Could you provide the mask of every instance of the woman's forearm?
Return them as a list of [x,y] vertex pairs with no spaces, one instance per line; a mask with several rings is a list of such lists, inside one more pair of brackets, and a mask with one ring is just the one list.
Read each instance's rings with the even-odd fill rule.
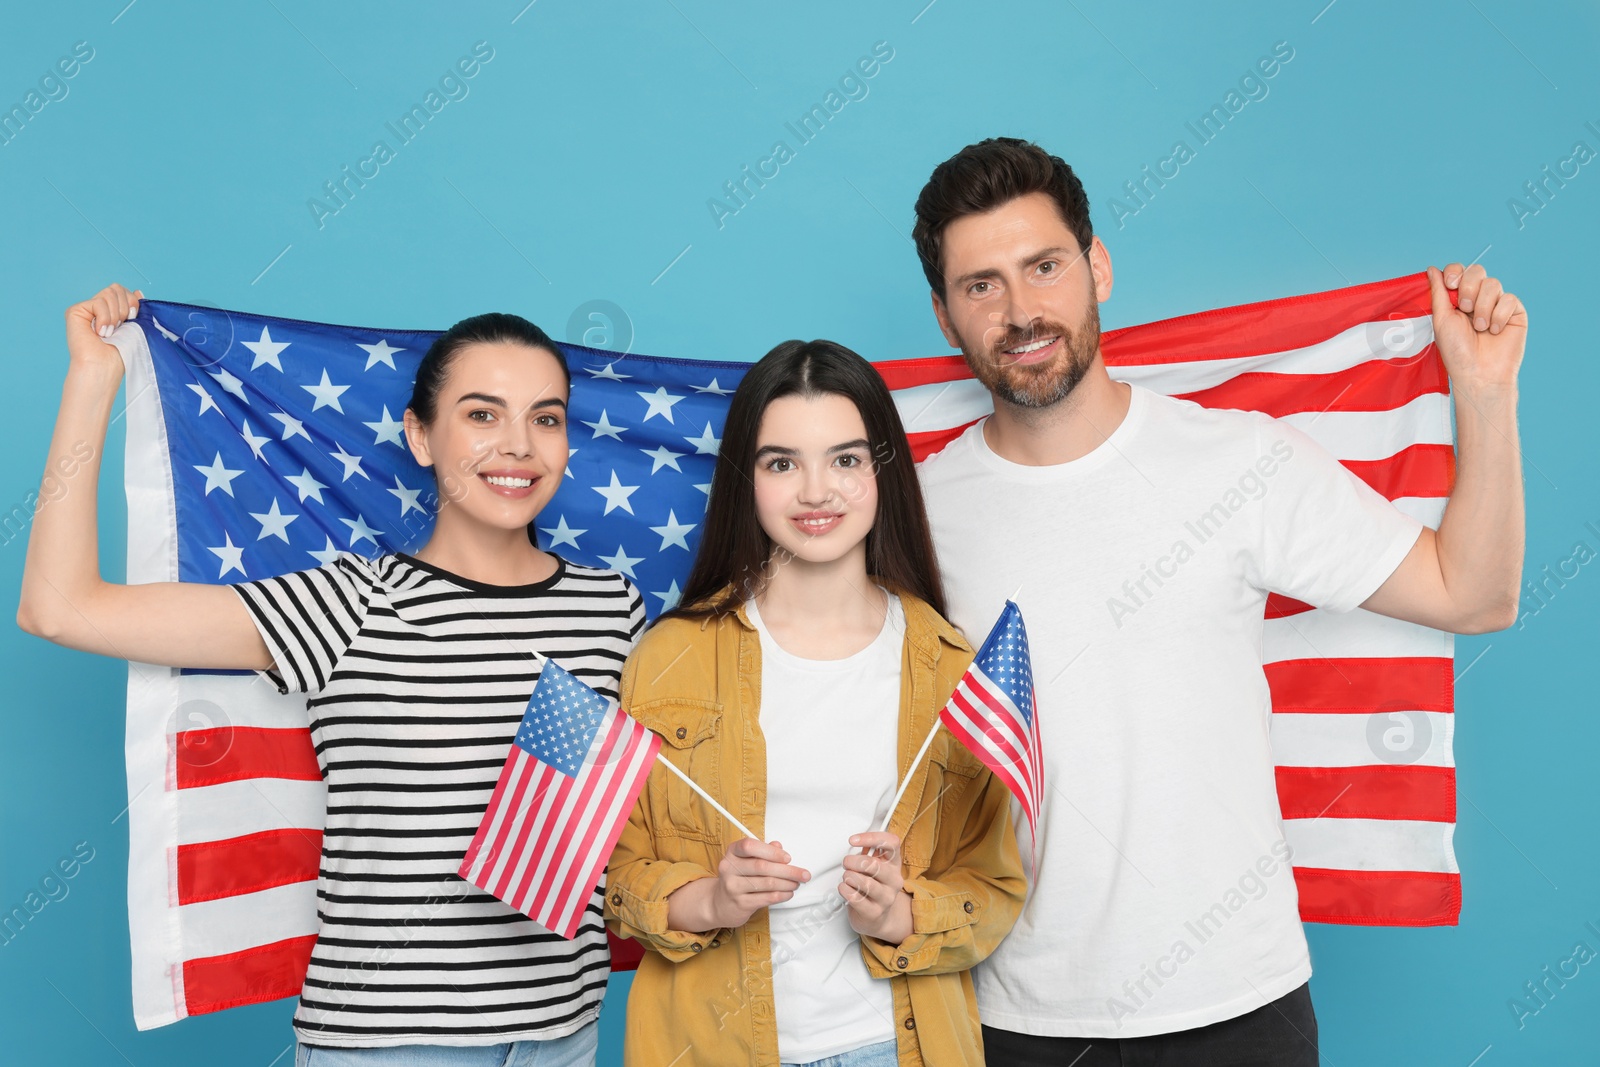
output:
[[17,620],[24,630],[52,639],[72,628],[74,618],[82,618],[76,605],[93,595],[100,583],[97,535],[97,487],[111,410],[123,378],[119,367],[75,361],[69,364],[60,406],[32,516]]
[[709,877],[688,882],[667,896],[668,928],[693,933],[702,933],[721,927],[712,915],[712,897],[717,885],[717,878]]

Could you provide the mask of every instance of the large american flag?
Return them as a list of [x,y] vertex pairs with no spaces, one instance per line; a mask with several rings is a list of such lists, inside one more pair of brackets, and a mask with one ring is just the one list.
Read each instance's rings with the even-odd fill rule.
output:
[[552,660],[546,659],[482,821],[460,865],[458,875],[568,939],[575,937],[585,910],[654,761],[662,739],[632,719],[615,701],[601,695]]
[[939,716],[942,723],[1003,781],[1020,803],[1037,848],[1037,818],[1045,788],[1041,738],[1026,630],[1020,608],[1009,599]]
[[[113,337],[127,361],[128,581],[236,582],[319,565],[340,549],[374,553],[420,546],[433,521],[433,478],[412,461],[399,429],[417,361],[438,332],[342,327],[149,300]],[[141,1029],[232,1006],[297,995],[317,926],[315,890],[326,795],[310,740],[304,697],[283,696],[254,674],[184,671],[130,664],[126,737],[130,835],[129,896],[135,1018]],[[1452,646],[1449,635],[1359,611],[1335,616],[1274,596],[1264,621],[1264,667],[1275,703],[1272,732],[1285,834],[1293,848],[1304,919],[1394,926],[1455,923],[1461,897],[1453,849]],[[1448,384],[1433,344],[1425,274],[1209,312],[1106,333],[1102,344],[1112,376],[1212,406],[1254,408],[1297,424],[1397,506],[1436,527],[1454,474]],[[541,545],[580,563],[617,568],[643,590],[651,618],[676,601],[697,544],[728,397],[750,364],[641,356],[564,345],[573,371],[568,476],[537,522]],[[878,363],[906,422],[917,461],[934,452],[990,410],[990,400],[958,355]]]

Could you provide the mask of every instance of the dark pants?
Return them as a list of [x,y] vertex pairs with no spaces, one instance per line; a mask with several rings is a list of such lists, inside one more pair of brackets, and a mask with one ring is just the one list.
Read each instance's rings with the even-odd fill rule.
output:
[[982,1026],[985,1059],[989,1067],[1318,1067],[1317,1025],[1308,988],[1306,984],[1278,999],[1241,1016],[1194,1029],[1138,1038],[1067,1038],[1039,1037]]

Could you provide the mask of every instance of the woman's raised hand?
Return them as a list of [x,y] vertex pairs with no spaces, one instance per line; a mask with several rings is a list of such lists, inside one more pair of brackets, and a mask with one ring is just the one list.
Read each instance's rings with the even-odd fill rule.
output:
[[122,359],[117,349],[105,340],[116,327],[136,314],[142,291],[131,291],[114,282],[89,299],[69,307],[65,314],[67,339],[70,359],[75,364],[114,370],[120,374],[122,367]]

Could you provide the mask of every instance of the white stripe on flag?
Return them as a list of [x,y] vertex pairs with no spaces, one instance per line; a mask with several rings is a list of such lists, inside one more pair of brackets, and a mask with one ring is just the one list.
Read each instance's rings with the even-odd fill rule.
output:
[[176,813],[175,844],[195,844],[227,839],[263,831],[292,828],[309,828],[319,834],[325,822],[326,787],[323,781],[256,778],[172,791]]
[[1322,817],[1283,820],[1285,837],[1292,850],[1292,861],[1295,866],[1334,869],[1416,871],[1447,873],[1458,873],[1453,846],[1454,823],[1446,822]]
[[318,934],[316,881],[302,881],[254,892],[183,905],[176,910],[182,932],[181,959],[190,960],[236,952],[290,938]]
[[977,379],[966,378],[939,383],[905,387],[893,390],[892,395],[907,433],[945,430],[967,424],[993,411],[993,397]]
[[1400,711],[1375,713],[1278,713],[1270,717],[1271,745],[1275,765],[1287,767],[1351,767],[1372,765],[1454,767],[1452,747],[1455,714],[1438,712]]
[[1265,621],[1263,632],[1263,663],[1307,659],[1336,661],[1348,658],[1451,657],[1453,649],[1453,636],[1447,633],[1356,608],[1345,614],[1316,610]]
[[1300,412],[1281,416],[1277,420],[1300,429],[1340,460],[1384,460],[1415,444],[1449,445],[1451,440],[1450,424],[1451,396],[1441,393],[1424,393],[1398,408],[1375,411],[1350,411]]

